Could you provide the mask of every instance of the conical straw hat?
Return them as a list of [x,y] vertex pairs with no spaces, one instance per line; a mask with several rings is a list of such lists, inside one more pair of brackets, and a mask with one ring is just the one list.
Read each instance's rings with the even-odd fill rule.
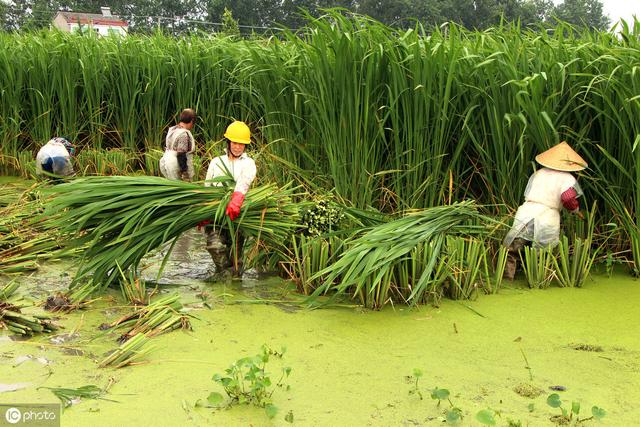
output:
[[555,170],[571,172],[583,170],[588,166],[585,160],[572,149],[567,143],[563,141],[550,149],[536,156],[535,160],[541,165]]

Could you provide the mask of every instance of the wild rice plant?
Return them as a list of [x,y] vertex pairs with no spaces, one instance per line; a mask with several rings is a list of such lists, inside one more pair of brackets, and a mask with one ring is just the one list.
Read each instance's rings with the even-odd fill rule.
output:
[[117,265],[121,277],[120,282],[120,287],[123,298],[129,303],[135,306],[147,305],[151,297],[152,297],[156,290],[154,290],[150,293],[148,293],[145,280],[136,275],[134,271],[129,271],[129,277],[127,277],[120,267],[121,266]]
[[82,175],[124,175],[132,172],[136,159],[136,154],[123,150],[114,149],[106,150],[100,150],[86,149],[81,151],[75,159],[79,170]]
[[[491,219],[479,213],[475,204],[471,202],[461,202],[452,205],[436,207],[411,213],[399,219],[373,227],[348,244],[338,261],[312,276],[312,280],[324,275],[326,278],[313,294],[311,300],[320,295],[331,292],[337,295],[348,293],[357,296],[371,308],[381,308],[389,299],[391,273],[396,266],[419,245],[434,242],[428,263],[421,273],[420,277],[414,277],[414,283],[398,283],[399,288],[412,290],[405,298],[408,303],[415,303],[423,299],[432,282],[447,235],[478,235],[486,232],[486,224],[491,223]],[[377,297],[371,299],[372,294]]]
[[558,248],[558,255],[554,259],[554,264],[558,281],[562,287],[581,287],[589,275],[592,266],[600,251],[601,247],[593,248],[593,236],[595,224],[595,204],[587,218],[587,231],[584,239],[575,236],[570,245],[567,235],[562,236]]
[[162,157],[164,152],[161,150],[155,149],[151,149],[144,152],[144,158],[145,170],[147,174],[154,176],[160,176],[159,162],[161,157]]
[[553,280],[556,276],[556,272],[554,268],[554,260],[555,256],[552,248],[538,248],[525,246],[521,254],[521,259],[526,279],[529,287],[537,289],[542,288],[548,288]]
[[224,214],[231,190],[225,188],[234,181],[225,177],[218,180],[223,186],[204,187],[197,184],[154,177],[86,177],[52,188],[49,193],[56,196],[48,201],[42,220],[50,227],[59,227],[67,236],[69,247],[87,247],[73,283],[79,283],[88,280],[97,288],[105,287],[119,279],[118,265],[123,272],[136,271],[141,259],[149,252],[176,238],[189,229],[204,221],[210,221],[216,227],[228,227],[234,240],[237,231],[276,250],[281,250],[291,231],[297,228],[298,209],[290,200],[295,191],[292,187],[279,188],[269,185],[253,188],[247,193],[241,216],[233,222]]
[[16,170],[20,172],[20,176],[27,179],[31,179],[36,176],[36,164],[35,157],[31,151],[19,151],[17,158]]
[[[419,299],[416,298],[412,303],[419,304],[431,303],[437,306],[444,295],[446,282],[449,272],[447,254],[442,249],[441,237],[437,237],[433,239],[422,243],[413,248],[407,256],[400,260],[394,268],[394,281],[391,287],[390,292],[392,300],[403,302],[407,302],[407,300],[412,293],[415,285],[421,278],[425,271],[430,271],[430,275],[427,281],[424,289]],[[433,259],[437,259],[435,267],[432,266]]]
[[505,270],[507,262],[508,249],[500,244],[496,252],[495,250],[492,256],[488,251],[485,257],[485,265],[483,274],[485,287],[485,291],[491,294],[497,293],[500,289],[502,285]]
[[593,263],[598,254],[598,251],[593,251],[591,247],[591,241],[578,238],[574,239],[571,245],[567,236],[562,236],[558,248],[558,255],[554,259],[554,266],[558,281],[562,287],[581,287],[589,275]]
[[484,241],[473,237],[469,238],[454,236],[447,236],[446,244],[448,279],[447,296],[453,299],[469,299],[480,290],[484,289],[483,278],[483,273],[486,267],[487,249]]
[[291,250],[290,261],[281,264],[290,278],[294,281],[301,292],[306,295],[310,295],[323,281],[324,277],[315,277],[318,272],[324,269],[335,261],[343,251],[344,241],[341,237],[331,236],[327,238],[318,236],[310,237],[302,235],[291,237]]

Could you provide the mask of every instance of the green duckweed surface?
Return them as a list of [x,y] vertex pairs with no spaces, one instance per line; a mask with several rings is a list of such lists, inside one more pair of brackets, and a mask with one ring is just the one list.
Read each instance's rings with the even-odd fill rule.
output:
[[[155,349],[146,364],[120,369],[99,369],[96,362],[116,346],[117,333],[98,331],[98,326],[125,313],[116,292],[87,309],[60,316],[61,334],[78,333],[71,338],[44,336],[20,342],[0,335],[0,399],[1,403],[58,402],[50,390],[38,387],[78,387],[89,384],[104,386],[112,382],[107,398],[118,401],[84,400],[67,409],[62,416],[62,426],[288,425],[283,416],[292,410],[295,425],[330,426],[383,425],[440,425],[445,402],[439,408],[429,395],[434,386],[451,390],[451,401],[464,412],[463,425],[476,426],[475,413],[488,407],[501,412],[497,425],[507,425],[508,418],[530,426],[554,425],[549,419],[560,412],[546,405],[550,385],[567,387],[559,394],[568,409],[573,401],[580,402],[585,415],[594,404],[607,410],[606,418],[584,425],[638,426],[640,391],[640,310],[640,282],[620,273],[612,277],[596,276],[582,289],[527,290],[516,287],[469,302],[443,301],[440,307],[391,307],[377,313],[347,306],[308,311],[291,302],[301,298],[284,282],[275,278],[212,285],[191,278],[188,285],[164,288],[165,293],[179,291],[195,316],[192,332],[176,331],[151,339]],[[256,355],[263,344],[288,350],[282,360],[275,358],[266,366],[275,381],[282,366],[291,366],[290,391],[278,389],[272,397],[280,413],[271,421],[261,409],[240,405],[224,411],[195,407],[195,402],[223,389],[210,379],[240,357]],[[47,265],[35,275],[20,278],[31,297],[37,300],[68,281],[63,265]],[[409,394],[409,377],[415,367],[425,372],[419,383],[425,400]],[[530,385],[545,391],[534,399],[516,394],[515,387]],[[205,308],[196,293],[208,291],[211,309]]]

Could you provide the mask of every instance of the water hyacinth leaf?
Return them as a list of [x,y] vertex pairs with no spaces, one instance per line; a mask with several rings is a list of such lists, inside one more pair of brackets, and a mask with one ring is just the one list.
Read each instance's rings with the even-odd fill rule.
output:
[[215,406],[220,404],[224,401],[224,397],[219,393],[215,392],[211,392],[207,398],[208,403]]
[[271,404],[267,404],[264,408],[267,415],[270,419],[272,419],[277,415],[278,409],[275,405]]
[[574,414],[578,415],[580,411],[580,408],[581,406],[579,402],[573,401],[572,404],[571,412]]
[[476,420],[482,424],[491,426],[496,425],[496,422],[494,414],[495,414],[493,410],[487,409],[486,409],[479,411],[476,415]]
[[450,424],[456,424],[462,421],[462,411],[458,408],[454,408],[452,409],[447,411],[446,416],[446,422]]
[[549,395],[547,399],[547,403],[550,407],[554,408],[558,408],[561,407],[562,403],[560,397],[557,393],[552,393],[554,394]]
[[450,394],[449,390],[445,389],[434,388],[436,389],[432,390],[431,397],[434,400],[444,400],[449,398]]
[[606,415],[606,410],[602,408],[595,406],[594,405],[591,409],[591,412],[594,418],[599,419],[597,420],[604,418]]

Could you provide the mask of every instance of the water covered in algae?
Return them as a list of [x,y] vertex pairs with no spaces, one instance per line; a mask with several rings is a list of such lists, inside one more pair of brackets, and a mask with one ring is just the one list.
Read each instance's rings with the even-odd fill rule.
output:
[[[640,309],[640,283],[625,275],[597,276],[582,289],[554,289],[531,291],[516,287],[469,302],[443,301],[440,307],[390,307],[378,313],[347,306],[308,311],[289,301],[300,299],[286,283],[277,278],[263,279],[250,278],[230,284],[205,283],[208,254],[187,243],[186,247],[178,246],[178,258],[169,263],[165,282],[183,284],[163,289],[167,292],[179,291],[196,316],[192,332],[176,331],[151,339],[155,348],[147,364],[115,370],[97,368],[97,361],[116,345],[117,334],[100,332],[97,327],[123,313],[116,293],[87,309],[64,315],[59,321],[70,338],[48,336],[19,342],[0,335],[0,403],[58,401],[46,387],[74,388],[89,384],[104,386],[112,382],[107,398],[118,401],[88,400],[69,407],[63,414],[62,426],[189,425],[287,425],[283,417],[292,410],[295,425],[334,426],[377,425],[439,425],[444,406],[430,399],[429,390],[437,386],[451,390],[451,400],[466,416],[461,425],[476,426],[475,413],[488,407],[502,412],[498,425],[507,425],[508,418],[532,426],[554,425],[549,418],[561,412],[546,405],[550,385],[567,387],[560,395],[568,409],[574,399],[582,404],[582,413],[588,415],[593,404],[608,410],[605,419],[588,425],[632,426],[639,425],[640,375]],[[268,366],[275,381],[283,364],[292,367],[289,391],[277,390],[272,397],[281,412],[270,421],[263,410],[246,406],[217,411],[194,407],[195,402],[222,388],[210,379],[240,357],[258,354],[262,344],[288,348],[283,361],[275,359]],[[69,264],[48,264],[34,275],[21,277],[22,291],[40,299],[69,282]],[[416,367],[425,372],[419,384],[426,399],[408,394],[411,387],[406,378]],[[205,289],[210,294],[211,309],[204,308],[196,294]],[[545,392],[536,398],[521,396],[537,389]]]

